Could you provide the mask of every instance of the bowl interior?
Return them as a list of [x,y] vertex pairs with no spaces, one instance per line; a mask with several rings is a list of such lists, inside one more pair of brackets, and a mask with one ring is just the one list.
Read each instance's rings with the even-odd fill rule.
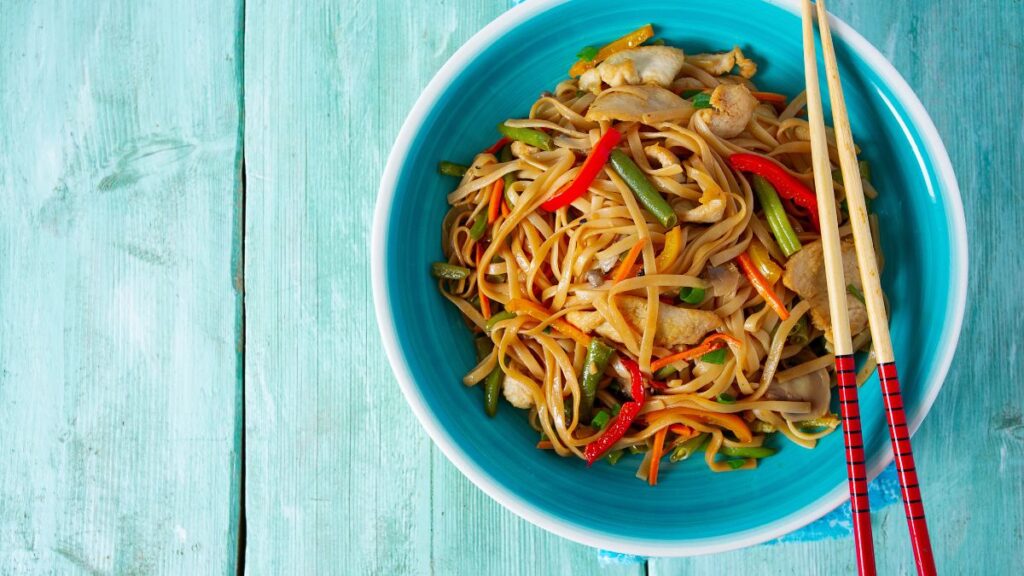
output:
[[[393,330],[393,359],[410,401],[434,437],[469,476],[513,510],[569,537],[616,550],[688,554],[763,540],[810,521],[838,503],[846,492],[841,434],[832,434],[812,452],[779,440],[780,453],[752,471],[716,475],[699,460],[664,466],[658,487],[651,488],[633,476],[640,457],[625,458],[615,467],[602,462],[588,469],[579,459],[564,459],[534,448],[538,439],[522,412],[503,402],[495,419],[483,415],[481,389],[463,387],[460,379],[475,362],[472,341],[456,310],[439,295],[428,264],[441,258],[440,226],[455,180],[436,174],[439,159],[466,163],[498,137],[493,126],[508,117],[523,117],[538,94],[563,80],[580,47],[603,44],[649,21],[659,36],[691,53],[740,46],[760,64],[755,81],[761,89],[794,96],[803,86],[799,17],[786,9],[760,1],[738,0],[725,11],[712,2],[622,1],[601,0],[555,4],[485,42],[439,92],[412,133],[407,154],[393,157],[388,169],[396,171],[392,202],[376,222],[383,242],[374,255],[383,280],[376,297],[384,301],[381,323],[386,337]],[[953,326],[959,261],[953,248],[955,218],[942,196],[957,193],[940,180],[935,160],[899,95],[840,38],[835,38],[855,137],[869,162],[880,197],[873,205],[880,217],[885,266],[883,281],[893,313],[891,322],[909,420],[919,422],[941,384],[946,365],[934,359],[956,334],[942,334]],[[888,459],[887,433],[875,379],[861,389],[863,424],[870,469],[876,474]]]

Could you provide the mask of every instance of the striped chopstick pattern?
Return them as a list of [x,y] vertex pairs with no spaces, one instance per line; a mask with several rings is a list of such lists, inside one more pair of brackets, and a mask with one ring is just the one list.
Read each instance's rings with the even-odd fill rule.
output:
[[896,468],[899,479],[918,574],[927,575],[936,574],[921,492],[916,470],[896,367],[894,362],[884,362],[879,364],[877,370],[882,391]]
[[867,476],[856,380],[855,362],[852,354],[836,355],[835,361],[838,389],[841,407],[842,427],[846,452],[847,470],[852,516],[856,529],[854,533],[858,564],[862,574],[874,574],[875,567],[867,483]]

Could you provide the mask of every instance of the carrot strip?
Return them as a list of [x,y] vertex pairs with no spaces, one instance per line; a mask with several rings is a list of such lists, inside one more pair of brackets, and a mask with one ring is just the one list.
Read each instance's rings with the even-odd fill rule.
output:
[[[478,293],[480,300],[481,313],[485,319],[490,319],[491,315],[491,308],[489,299],[482,290],[480,290],[478,285]],[[476,244],[476,265],[478,274],[481,274],[480,278],[482,279],[482,271],[480,267],[483,251],[483,246],[480,244]]]
[[767,280],[756,267],[748,253],[744,252],[737,256],[737,261],[747,278],[754,287],[758,294],[764,298],[766,302],[779,316],[781,320],[786,320],[790,316],[789,312],[778,296],[771,288]]
[[659,359],[651,363],[651,368],[652,372],[656,372],[667,365],[682,361],[689,361],[700,357],[707,353],[717,350],[729,343],[739,346],[742,343],[737,339],[727,334],[721,333],[714,333],[706,338],[700,345]]
[[501,212],[502,216],[507,218],[510,215],[511,211],[507,202],[502,200],[501,205]]
[[689,416],[697,418],[705,422],[719,426],[732,432],[740,442],[752,442],[752,434],[746,422],[740,417],[734,414],[709,412],[695,408],[685,407],[673,407],[647,413],[645,416],[652,421],[656,418],[663,416]]
[[660,460],[663,454],[664,442],[669,427],[663,427],[655,433],[651,456],[652,458],[649,471],[648,480],[650,486],[656,486]]
[[[554,314],[545,307],[532,301],[524,299],[518,298],[510,300],[506,306],[507,310],[518,313],[524,313],[541,322],[547,321]],[[562,318],[559,318],[550,323],[553,328],[564,335],[573,339],[584,346],[588,346],[590,342],[591,338],[574,325]]]
[[756,91],[751,93],[756,99],[762,102],[771,103],[775,104],[776,103],[787,104],[787,97],[784,95],[776,93]]
[[669,430],[674,433],[680,436],[679,440],[685,440],[690,438],[696,435],[696,431],[691,427],[684,424],[673,424],[669,426]]
[[619,265],[613,274],[613,281],[618,282],[631,276],[631,272],[634,265],[642,250],[645,241],[641,238],[631,249],[623,261]]
[[492,189],[488,207],[488,223],[491,224],[496,220],[499,214],[501,205],[503,204],[502,194],[504,189],[504,179],[499,179],[494,182]]
[[538,442],[535,448],[544,450],[553,449],[553,444],[548,440],[543,440]]

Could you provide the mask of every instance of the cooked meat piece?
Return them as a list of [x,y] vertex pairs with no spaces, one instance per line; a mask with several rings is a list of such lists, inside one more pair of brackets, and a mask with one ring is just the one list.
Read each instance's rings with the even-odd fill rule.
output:
[[[683,345],[691,345],[699,342],[704,335],[720,326],[722,322],[717,315],[711,312],[690,309],[659,303],[657,327],[654,341],[656,345],[670,348]],[[567,320],[586,332],[596,331],[600,335],[618,342],[622,342],[621,338],[611,325],[607,323],[601,313],[596,311],[586,312],[575,311],[567,314]],[[635,330],[640,331],[647,318],[647,298],[625,295],[617,298],[618,307],[627,323]]]
[[733,138],[742,133],[750,121],[757,106],[758,102],[747,87],[739,84],[720,84],[712,93],[710,101],[712,108],[699,111],[700,116],[707,124],[711,132],[722,138]]
[[516,408],[525,409],[532,407],[534,402],[532,393],[527,385],[509,375],[506,375],[502,387],[503,394],[506,400]]
[[627,86],[605,90],[592,103],[586,115],[587,119],[593,121],[611,120],[624,121],[644,121],[645,116],[650,114],[671,111],[679,111],[671,118],[684,124],[688,122],[693,113],[692,103],[661,87],[649,85]]
[[698,54],[687,57],[688,62],[715,76],[719,76],[730,73],[734,67],[739,66],[741,76],[748,79],[753,77],[757,71],[757,64],[746,57],[737,45],[732,51],[723,53]]
[[621,51],[612,55],[597,67],[602,80],[610,86],[615,87],[625,85],[652,84],[664,87],[669,86],[685,63],[685,56],[682,50],[667,46],[645,46]]
[[[832,341],[831,320],[829,313],[827,286],[824,269],[823,248],[820,241],[806,245],[789,259],[783,278],[783,283],[811,305],[810,316],[815,326],[824,331],[827,339]],[[846,241],[841,244],[841,250],[846,286],[852,285],[861,290],[862,286],[853,241]],[[847,305],[852,335],[856,335],[866,328],[868,321],[865,305],[851,295],[847,294]]]

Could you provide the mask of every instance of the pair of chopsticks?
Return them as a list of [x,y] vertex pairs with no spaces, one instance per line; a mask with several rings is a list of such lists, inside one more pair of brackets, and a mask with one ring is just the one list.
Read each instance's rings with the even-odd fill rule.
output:
[[[871,333],[888,425],[918,575],[932,575],[936,573],[903,405],[872,239],[869,227],[861,179],[844,98],[824,0],[816,0],[817,16],[833,113],[833,123]],[[858,567],[860,575],[875,575],[875,568],[864,454],[853,353],[847,307],[846,283],[843,270],[834,194],[817,69],[812,0],[802,0],[803,38],[808,117],[810,125],[813,166],[821,229],[845,447]]]

